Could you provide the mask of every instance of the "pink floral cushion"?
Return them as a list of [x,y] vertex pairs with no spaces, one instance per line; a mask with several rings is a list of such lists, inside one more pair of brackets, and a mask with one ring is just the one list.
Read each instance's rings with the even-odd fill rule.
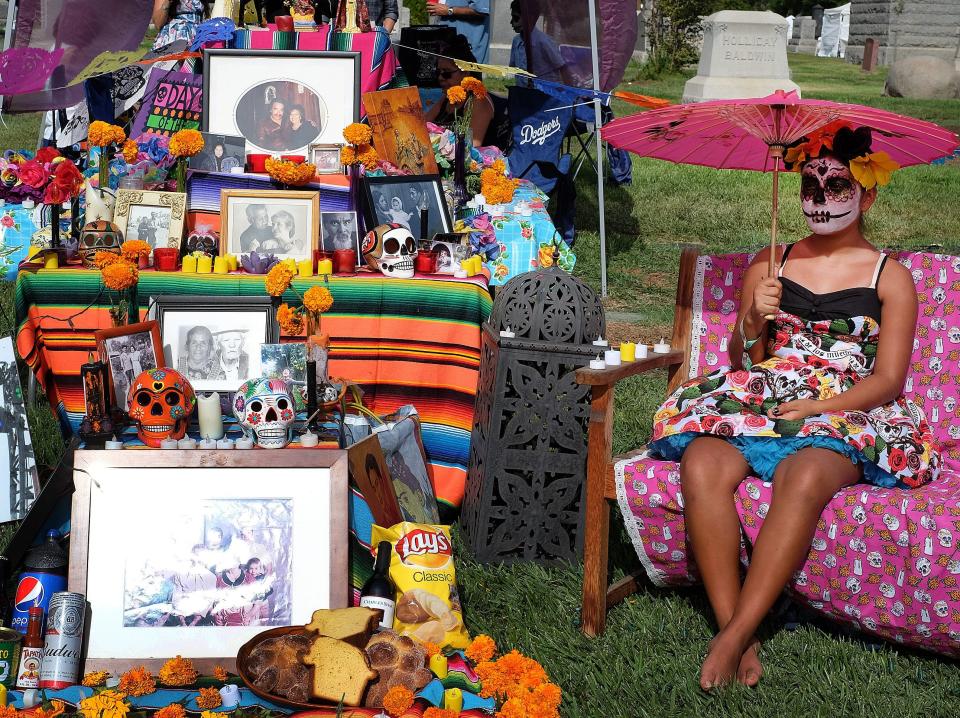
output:
[[[960,258],[913,252],[891,254],[913,272],[921,307],[911,367],[903,392],[923,409],[942,448],[943,466],[939,479],[917,490],[884,489],[863,484],[840,491],[824,509],[806,562],[789,587],[804,603],[828,616],[892,641],[960,657],[960,560],[955,555],[955,536],[960,540],[960,427],[956,385],[960,377]],[[696,569],[687,554],[678,465],[643,455],[617,465],[618,498],[627,528],[650,579],[659,585],[684,585],[697,582]],[[740,282],[751,257],[741,254],[700,258],[695,281],[691,378],[729,363],[727,346],[740,298]],[[735,497],[746,542],[755,540],[765,517],[773,487],[751,478],[740,485]]]

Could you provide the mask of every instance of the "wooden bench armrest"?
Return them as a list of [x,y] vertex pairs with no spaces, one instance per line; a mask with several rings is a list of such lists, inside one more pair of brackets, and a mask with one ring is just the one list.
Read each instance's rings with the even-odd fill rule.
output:
[[603,369],[582,368],[577,370],[575,376],[579,384],[595,386],[612,385],[626,378],[651,370],[668,366],[674,366],[682,364],[685,358],[685,351],[677,349],[672,349],[666,354],[653,354],[646,358]]

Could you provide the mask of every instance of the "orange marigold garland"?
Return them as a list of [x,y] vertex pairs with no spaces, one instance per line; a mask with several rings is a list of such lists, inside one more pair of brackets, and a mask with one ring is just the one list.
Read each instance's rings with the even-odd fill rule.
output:
[[82,685],[86,687],[100,687],[105,685],[106,679],[110,676],[109,672],[103,671],[93,671],[85,674],[82,681]]
[[200,688],[198,696],[196,700],[197,706],[202,710],[211,710],[218,707],[222,704],[222,698],[217,688],[211,687],[206,688]]
[[[549,681],[546,672],[538,662],[514,650],[494,661],[483,661],[476,666],[476,672],[482,682],[481,696],[496,699],[500,706],[495,718],[558,718],[562,694],[560,688]],[[489,644],[482,642],[477,648],[488,648]]]
[[429,707],[424,711],[423,718],[458,718],[461,712],[448,709],[443,709],[435,707]]
[[465,653],[467,657],[475,663],[483,663],[491,660],[496,653],[497,649],[495,641],[487,635],[481,634],[474,638],[470,645],[467,648]]
[[283,185],[292,186],[303,186],[313,180],[316,174],[316,166],[309,163],[297,163],[270,158],[265,161],[265,168],[269,176],[275,181]]
[[266,276],[265,281],[266,290],[271,296],[278,297],[290,288],[291,283],[294,276],[294,271],[287,265],[283,263],[278,263],[270,270]]
[[155,718],[186,718],[186,712],[184,706],[178,703],[173,703],[161,709],[155,714]]
[[191,660],[183,658],[179,655],[174,658],[167,661],[160,670],[159,675],[160,682],[164,685],[173,687],[177,687],[189,685],[196,681],[198,674],[193,665]]
[[136,697],[146,695],[156,691],[156,680],[148,670],[143,666],[132,669],[121,676],[118,687],[118,691],[127,695]]
[[383,708],[392,718],[397,718],[412,707],[414,700],[414,693],[409,689],[401,685],[391,687],[383,698]]

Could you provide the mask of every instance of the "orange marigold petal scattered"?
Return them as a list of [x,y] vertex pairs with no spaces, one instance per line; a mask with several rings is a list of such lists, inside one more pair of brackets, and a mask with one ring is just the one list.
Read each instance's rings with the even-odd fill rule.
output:
[[383,700],[383,708],[392,718],[397,718],[412,707],[414,700],[414,693],[409,689],[402,685],[398,685],[389,689]]
[[[86,687],[99,687],[105,685],[105,681],[110,676],[109,672],[103,671],[96,671],[85,674],[82,681],[82,685]],[[99,251],[97,255],[101,254]]]
[[222,704],[222,697],[217,688],[211,687],[206,688],[200,688],[198,696],[196,700],[197,706],[202,710],[211,710],[218,707]]
[[164,664],[159,673],[160,682],[165,685],[175,687],[189,685],[196,681],[198,674],[193,665],[192,660],[178,656],[169,660]]
[[495,641],[489,636],[481,634],[476,637],[471,643],[466,650],[466,656],[475,663],[480,663],[490,661],[496,653],[497,649]]

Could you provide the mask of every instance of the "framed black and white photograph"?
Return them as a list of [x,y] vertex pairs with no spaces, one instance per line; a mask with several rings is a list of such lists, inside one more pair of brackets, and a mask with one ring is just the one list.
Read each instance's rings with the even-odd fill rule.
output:
[[289,448],[283,452],[241,451],[210,453],[173,450],[162,452],[76,451],[68,590],[85,593],[90,605],[85,669],[123,671],[122,665],[142,664],[155,673],[168,655],[191,657],[198,669],[208,674],[218,662],[232,672],[238,648],[266,628],[307,623],[315,609],[346,607],[348,598],[347,452]]
[[319,247],[320,205],[318,192],[295,190],[245,190],[221,189],[221,254],[228,253],[239,255],[255,251],[260,255],[271,254],[281,259],[290,258],[301,260],[311,258],[314,250]]
[[336,212],[321,212],[322,249],[330,252],[343,249],[351,249],[357,251],[357,265],[363,264],[361,256],[356,213],[352,211],[340,211]]
[[112,396],[112,404],[126,412],[129,407],[127,399],[128,390],[140,373],[164,366],[164,359],[158,321],[148,321],[140,323],[96,331],[95,336],[101,360],[108,364]]
[[346,167],[342,164],[340,154],[344,145],[341,143],[323,143],[310,145],[309,150],[308,161],[316,166],[316,174],[343,174]]
[[189,169],[202,171],[229,173],[235,168],[245,169],[246,159],[246,141],[244,137],[210,133],[202,133],[204,141],[204,147],[201,152],[188,159]]
[[195,391],[236,391],[244,381],[262,376],[261,344],[278,342],[279,332],[270,297],[183,296],[161,295],[151,299],[154,317],[158,321],[166,366],[176,369],[190,381]]
[[34,503],[40,490],[34,454],[13,343],[11,337],[2,337],[0,343],[0,431],[0,475],[9,476],[6,490],[0,492],[0,523],[22,519]]
[[243,136],[251,147],[258,152],[307,155],[309,145],[342,141],[342,129],[360,119],[360,54],[355,52],[212,49],[204,51],[203,130],[209,132]]
[[[363,177],[363,185],[366,197],[366,226],[370,229],[380,224],[397,223],[409,228],[415,239],[431,238],[437,233],[452,232],[452,224],[443,193],[439,175],[415,175],[409,176]],[[421,228],[421,212],[423,208],[427,210],[427,228]]]
[[147,242],[152,248],[165,247],[180,247],[186,213],[186,193],[118,189],[113,220],[126,240],[139,240]]

